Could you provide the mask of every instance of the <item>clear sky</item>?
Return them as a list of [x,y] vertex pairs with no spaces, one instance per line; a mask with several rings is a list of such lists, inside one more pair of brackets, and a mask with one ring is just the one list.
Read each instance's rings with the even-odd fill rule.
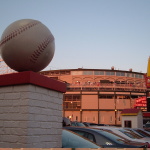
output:
[[150,0],[0,0],[0,36],[1,36],[5,28],[14,21],[27,18],[41,21],[44,24],[50,29],[55,38],[55,44],[56,46],[54,58],[45,70],[53,69],[74,69],[84,67],[82,68],[95,69],[110,69],[113,65],[115,69],[124,70],[128,70],[131,68],[136,72],[141,72],[145,73],[147,70],[148,57],[150,56]]

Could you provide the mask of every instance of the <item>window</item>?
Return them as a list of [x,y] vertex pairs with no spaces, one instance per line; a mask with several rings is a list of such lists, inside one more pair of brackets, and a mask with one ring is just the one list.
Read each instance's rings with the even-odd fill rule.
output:
[[55,72],[53,73],[57,75],[61,73],[59,71],[55,71]]
[[82,75],[82,71],[71,71],[71,75]]
[[106,72],[106,75],[111,75],[109,76],[114,75],[115,75],[115,72]]
[[70,73],[70,71],[60,71],[60,74],[64,75],[63,74],[69,75]]
[[143,76],[144,75],[137,74],[135,74],[135,78],[141,78],[142,80]]
[[104,71],[94,71],[94,75],[104,75]]
[[83,71],[83,75],[93,75],[93,71]]
[[75,94],[77,95],[68,95],[70,94],[64,96],[64,98],[63,105],[64,109],[80,109],[81,107],[81,95]]
[[94,135],[90,133],[84,131],[74,130],[72,131],[84,137],[89,139],[91,141],[96,142]]
[[96,117],[94,115],[93,119],[94,123],[96,121]]
[[110,81],[108,80],[100,80],[100,83],[110,83]]
[[110,122],[114,121],[113,120],[113,117],[111,115],[110,117]]
[[88,141],[85,139],[79,136],[77,136],[77,135],[70,132],[66,130],[63,130],[62,133],[62,148],[65,147],[65,148],[78,147],[85,147],[86,144],[87,147],[94,148],[98,148],[100,147],[95,144],[89,141]]
[[94,136],[92,134],[88,134],[87,137],[89,140],[95,142]]
[[134,74],[132,73],[127,73],[127,77],[134,77]]
[[124,121],[124,127],[128,127],[131,128],[132,126],[132,124],[130,120],[129,121],[125,120],[127,121]]
[[76,116],[76,121],[78,121],[78,116]]
[[125,76],[125,73],[123,72],[116,72],[116,76]]
[[130,96],[124,95],[117,95],[117,99],[130,99]]
[[85,117],[84,120],[84,122],[87,122],[87,117]]
[[114,95],[107,95],[101,94],[100,96],[99,94],[99,99],[113,99],[114,97]]
[[138,98],[138,95],[131,95],[132,100],[133,99]]

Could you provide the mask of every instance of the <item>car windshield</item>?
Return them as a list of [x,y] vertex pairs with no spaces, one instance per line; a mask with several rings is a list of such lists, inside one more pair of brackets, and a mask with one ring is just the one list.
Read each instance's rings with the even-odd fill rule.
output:
[[81,137],[70,131],[64,129],[62,132],[62,148],[99,148],[101,147],[96,144],[87,140],[87,139]]
[[101,132],[99,133],[107,137],[108,137],[113,141],[120,144],[129,144],[130,143],[129,140],[126,139],[120,136],[119,136],[111,131],[107,130],[96,130],[97,132]]

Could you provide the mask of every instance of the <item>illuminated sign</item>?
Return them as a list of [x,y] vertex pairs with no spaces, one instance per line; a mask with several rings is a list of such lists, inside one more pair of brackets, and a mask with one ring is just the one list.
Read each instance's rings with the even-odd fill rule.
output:
[[135,99],[136,103],[135,102],[134,108],[140,107],[140,108],[144,110],[145,108],[146,110],[147,104],[146,96],[145,96],[143,97],[142,97]]

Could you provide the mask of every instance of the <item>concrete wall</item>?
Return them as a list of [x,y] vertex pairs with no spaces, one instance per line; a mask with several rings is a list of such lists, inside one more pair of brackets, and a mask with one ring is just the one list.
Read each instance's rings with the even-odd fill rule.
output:
[[24,147],[25,148],[32,148],[32,147],[36,148],[61,147],[62,121],[62,103],[63,93],[55,91],[34,85],[29,84],[27,85],[18,85],[12,86],[0,87],[0,147],[3,148],[7,147],[16,148]]
[[82,104],[82,109],[98,109],[98,96],[96,95],[82,95],[82,99],[81,104],[82,102],[81,106]]
[[82,114],[82,121],[85,122],[97,123],[98,121],[98,112],[96,111],[89,111],[91,112],[87,111],[83,111]]

